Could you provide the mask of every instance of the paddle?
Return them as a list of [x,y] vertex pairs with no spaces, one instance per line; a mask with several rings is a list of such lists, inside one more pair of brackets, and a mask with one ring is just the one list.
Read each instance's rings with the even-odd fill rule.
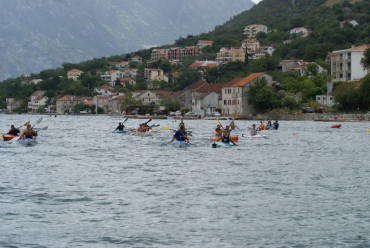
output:
[[42,121],[43,117],[41,117],[41,118],[37,120],[37,122],[30,128],[33,128]]
[[220,122],[218,117],[216,117],[218,123],[220,124],[223,129],[224,129],[224,128]]
[[156,125],[152,125],[148,127],[148,129],[152,129],[150,128],[161,126],[158,124]]
[[127,117],[122,123],[125,123],[128,119]]
[[165,130],[169,130],[169,127],[167,126],[163,126],[162,129]]
[[[17,129],[21,128],[23,126],[27,126],[30,122],[31,121],[27,121],[27,122],[20,126],[15,129]],[[4,134],[2,135],[0,135],[0,138],[1,140]]]

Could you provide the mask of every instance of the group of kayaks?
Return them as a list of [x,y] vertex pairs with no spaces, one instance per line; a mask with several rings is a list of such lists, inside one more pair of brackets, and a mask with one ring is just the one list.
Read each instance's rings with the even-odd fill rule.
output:
[[33,146],[37,144],[37,141],[30,138],[23,139],[19,139],[19,136],[15,135],[8,134],[4,134],[3,136],[3,140],[6,141],[10,141],[16,138],[18,138],[17,143],[18,143],[25,146]]

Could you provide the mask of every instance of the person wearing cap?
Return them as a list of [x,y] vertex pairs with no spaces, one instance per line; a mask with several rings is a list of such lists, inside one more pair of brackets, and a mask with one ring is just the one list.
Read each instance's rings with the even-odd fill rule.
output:
[[28,124],[26,129],[22,131],[21,136],[20,134],[20,139],[27,139],[27,138],[31,139],[36,140],[37,136],[38,133],[32,129],[31,125],[29,124]]
[[256,126],[254,123],[252,126],[251,132],[251,136],[253,136],[257,135],[257,131]]
[[20,132],[20,130],[14,127],[16,126],[12,125],[11,124],[11,128],[9,132],[7,133],[10,135],[18,135]]

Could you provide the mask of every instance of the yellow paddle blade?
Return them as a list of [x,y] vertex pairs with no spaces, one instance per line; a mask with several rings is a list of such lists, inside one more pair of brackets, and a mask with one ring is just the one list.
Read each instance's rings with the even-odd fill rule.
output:
[[25,123],[24,122],[23,126],[26,126],[31,122],[29,121]]
[[366,131],[366,132],[370,132],[370,129],[369,129],[367,130]]
[[221,124],[218,117],[216,117],[217,122],[221,125]]
[[169,130],[169,127],[167,126],[163,126],[162,129],[165,130]]
[[0,135],[0,139],[2,139],[2,137],[4,136]]
[[237,112],[233,118],[233,120],[235,120],[239,114],[239,112]]

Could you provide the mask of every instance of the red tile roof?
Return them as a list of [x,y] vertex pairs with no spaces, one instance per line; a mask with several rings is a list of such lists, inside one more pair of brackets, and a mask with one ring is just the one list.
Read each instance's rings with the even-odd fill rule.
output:
[[58,99],[56,100],[58,101],[70,101],[71,97],[73,96],[71,95],[66,95]]
[[204,44],[213,44],[213,41],[207,40],[200,40],[198,41]]
[[89,100],[83,104],[87,105],[93,105],[94,104],[93,100]]
[[224,87],[242,87],[247,84],[251,82],[255,79],[259,77],[264,74],[263,72],[261,73],[254,73],[246,77],[242,78],[236,78],[227,83]]
[[39,96],[45,94],[45,91],[36,91],[30,96]]
[[35,100],[34,98],[34,101],[38,101],[44,99],[42,98],[46,98],[47,97],[40,95],[42,96],[38,96]]

